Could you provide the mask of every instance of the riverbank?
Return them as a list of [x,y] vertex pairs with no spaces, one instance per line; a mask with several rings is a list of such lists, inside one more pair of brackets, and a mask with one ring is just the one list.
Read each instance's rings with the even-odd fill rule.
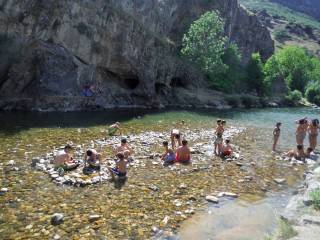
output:
[[55,112],[94,111],[116,110],[137,109],[209,109],[216,110],[236,108],[252,108],[275,107],[285,107],[290,105],[286,104],[282,98],[268,98],[255,96],[247,94],[237,95],[238,94],[229,95],[218,91],[199,89],[197,91],[180,88],[176,88],[174,95],[166,97],[163,101],[157,97],[150,99],[140,99],[140,101],[132,100],[128,99],[127,103],[124,102],[120,104],[110,103],[108,100],[101,96],[86,97],[74,96],[45,96],[34,98],[0,98],[0,110],[9,111],[23,111],[46,112]]
[[[300,187],[296,195],[291,198],[282,216],[282,220],[288,225],[287,229],[291,229],[290,239],[297,240],[318,240],[320,235],[320,211],[315,209],[314,203],[311,194],[315,191],[320,189],[320,175],[319,158],[318,161],[312,166],[312,170],[307,171],[305,174],[305,178],[303,186]],[[274,238],[277,239],[280,237],[276,234]]]

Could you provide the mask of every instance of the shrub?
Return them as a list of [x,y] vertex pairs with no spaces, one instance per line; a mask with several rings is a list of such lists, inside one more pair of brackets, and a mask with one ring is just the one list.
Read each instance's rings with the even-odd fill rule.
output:
[[299,90],[300,92],[304,92],[306,86],[310,80],[310,75],[313,71],[313,67],[311,59],[307,54],[305,50],[301,48],[294,46],[287,46],[269,58],[265,65],[264,70],[266,77],[265,81],[269,87],[276,81],[280,79],[285,81],[290,90]]
[[256,100],[253,96],[247,95],[242,95],[241,97],[241,101],[243,105],[247,108],[250,108],[255,106],[256,104]]
[[259,95],[263,95],[265,92],[264,80],[263,65],[260,54],[258,53],[254,53],[256,54],[252,54],[251,58],[247,66],[247,80],[248,88],[250,91],[255,90]]
[[275,34],[275,39],[280,42],[284,42],[284,41],[292,39],[291,38],[291,37],[286,30],[282,29],[283,30],[276,31]]
[[298,105],[302,98],[303,97],[301,92],[297,90],[293,90],[295,91],[290,92],[285,98],[286,103],[290,105],[294,106]]
[[311,192],[310,196],[312,200],[313,204],[315,208],[315,209],[320,210],[320,188],[317,189]]
[[234,108],[239,107],[240,103],[240,98],[237,96],[229,96],[225,97],[225,100],[229,106],[234,107]]
[[298,234],[297,233],[293,228],[291,224],[286,220],[282,219],[280,219],[278,223],[278,231],[277,238],[282,239],[289,239],[294,237]]
[[305,95],[308,100],[309,101],[317,105],[320,105],[320,83],[316,82],[312,82],[314,83],[309,84],[306,90]]

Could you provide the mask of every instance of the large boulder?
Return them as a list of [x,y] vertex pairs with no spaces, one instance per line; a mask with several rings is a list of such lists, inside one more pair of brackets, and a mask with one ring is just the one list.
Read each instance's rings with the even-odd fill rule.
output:
[[[176,88],[185,89],[192,93],[199,88],[205,89],[208,85],[203,75],[195,68],[179,57],[182,37],[194,20],[207,11],[217,9],[226,20],[225,31],[230,40],[238,44],[243,56],[243,63],[247,62],[253,52],[260,52],[264,60],[273,53],[273,42],[267,29],[262,26],[254,15],[249,14],[239,6],[237,0],[221,0],[213,1],[191,0],[182,1],[178,0],[94,0],[90,1],[80,0],[69,1],[59,0],[10,0],[0,2],[0,108],[10,109],[25,106],[25,108],[64,110],[76,110],[95,107],[102,108],[137,106],[153,107],[181,103],[172,101]],[[216,105],[215,100],[203,100],[197,97],[189,100],[187,93],[184,97],[178,97],[186,104],[197,104]],[[94,99],[81,98],[81,92],[83,85],[94,85],[96,91]]]

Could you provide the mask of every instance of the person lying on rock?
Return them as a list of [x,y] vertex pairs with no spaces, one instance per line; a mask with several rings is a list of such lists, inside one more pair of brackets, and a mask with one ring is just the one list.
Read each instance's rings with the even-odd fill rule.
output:
[[73,150],[72,146],[68,145],[66,145],[63,150],[58,151],[54,159],[53,163],[56,169],[61,168],[64,170],[71,170],[77,168],[79,165],[73,158],[71,154],[72,150]]
[[116,166],[114,168],[108,167],[108,169],[110,173],[112,180],[115,180],[115,175],[119,177],[126,177],[127,173],[127,167],[128,161],[125,160],[125,157],[123,153],[119,153],[115,156],[117,157]]
[[88,149],[86,153],[86,162],[88,165],[87,167],[91,169],[99,171],[101,167],[100,162],[101,158],[101,154],[97,153],[98,152],[94,149]]
[[121,141],[121,142],[120,146],[117,147],[115,151],[116,156],[119,153],[125,153],[123,152],[128,151],[130,152],[129,156],[133,154],[134,152],[130,145],[128,144],[127,139],[123,138]]
[[168,146],[168,141],[164,141],[163,144],[163,148],[164,146],[165,151],[161,156],[161,160],[164,161],[163,165],[166,166],[174,163],[175,159],[175,155],[174,151],[170,148]]
[[226,157],[231,157],[233,154],[233,150],[229,139],[226,139],[225,141],[225,145],[223,146],[222,151],[221,157],[225,158]]
[[115,123],[109,126],[107,132],[108,130],[108,135],[110,136],[114,136],[118,131],[120,135],[122,135],[122,131],[120,125],[120,123],[118,122]]
[[171,141],[172,149],[176,149],[178,147],[182,146],[181,138],[181,134],[179,129],[173,129],[171,132]]
[[179,147],[176,152],[176,162],[185,163],[189,163],[191,160],[191,154],[190,150],[188,146],[188,141],[184,139],[183,141],[182,139],[182,146]]
[[304,154],[304,149],[303,145],[297,145],[297,148],[294,150],[290,150],[289,152],[285,153],[286,158],[287,157],[294,158],[298,160],[304,160],[306,156],[305,152]]

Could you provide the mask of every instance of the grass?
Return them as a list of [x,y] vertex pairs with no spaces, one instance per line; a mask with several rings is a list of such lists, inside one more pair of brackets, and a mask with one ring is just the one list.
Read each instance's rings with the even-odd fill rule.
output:
[[320,188],[317,189],[312,192],[311,192],[310,196],[312,200],[314,206],[316,210],[320,210]]
[[320,29],[320,22],[315,19],[312,17],[302,13],[296,11],[284,6],[283,5],[271,2],[268,0],[240,0],[239,2],[243,5],[250,10],[255,11],[260,11],[265,9],[268,13],[270,15],[274,17],[280,17],[289,22],[291,22],[306,26],[309,26],[313,28]]
[[265,240],[287,240],[297,236],[297,232],[294,230],[292,226],[287,220],[280,218],[278,222],[278,226],[277,230],[274,234],[265,236],[264,239]]

